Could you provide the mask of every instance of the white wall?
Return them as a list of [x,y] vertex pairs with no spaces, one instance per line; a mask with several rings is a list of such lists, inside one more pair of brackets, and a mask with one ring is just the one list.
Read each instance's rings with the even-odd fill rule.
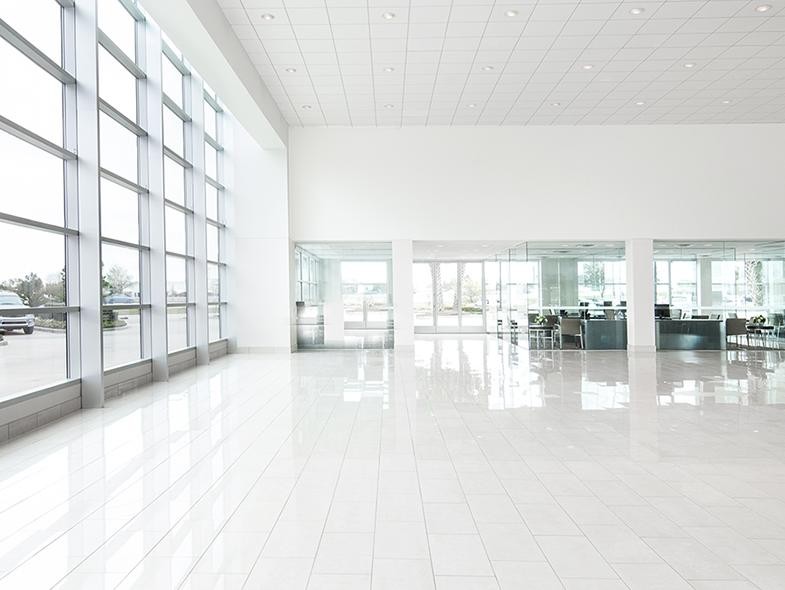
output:
[[287,171],[286,152],[282,149],[262,149],[243,127],[235,124],[231,152],[226,156],[234,160],[234,175],[231,187],[231,195],[233,208],[231,229],[233,251],[230,256],[230,321],[235,338],[234,346],[239,351],[289,350],[291,345],[290,313],[292,305],[290,293],[290,251],[287,188]]
[[290,192],[293,240],[318,240],[626,239],[643,237],[680,239],[785,238],[785,125],[735,126],[656,126],[356,128],[290,128]]

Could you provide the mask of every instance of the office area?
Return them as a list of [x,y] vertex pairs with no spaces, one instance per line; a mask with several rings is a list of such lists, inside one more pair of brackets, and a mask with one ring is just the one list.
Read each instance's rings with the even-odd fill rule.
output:
[[407,2],[384,6],[337,0],[6,0],[0,11],[0,317],[4,323],[0,355],[0,588],[61,588],[488,589],[769,590],[785,584],[782,435],[785,379],[781,324],[785,124],[784,7],[779,0]]

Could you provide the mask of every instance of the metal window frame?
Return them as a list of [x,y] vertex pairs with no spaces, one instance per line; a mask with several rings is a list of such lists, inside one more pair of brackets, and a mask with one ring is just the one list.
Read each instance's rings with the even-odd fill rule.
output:
[[138,79],[145,79],[147,74],[136,64],[136,62],[114,43],[108,35],[98,28],[98,43],[106,50],[132,74]]
[[193,168],[193,165],[187,160],[175,152],[167,146],[163,146],[163,154],[173,160],[187,170]]
[[188,123],[192,121],[192,118],[172,99],[165,93],[162,93],[162,99],[163,105],[173,112],[176,115],[185,123]]
[[75,84],[76,80],[74,76],[58,64],[19,33],[0,17],[0,38],[5,40],[24,55],[32,62],[52,76],[64,84]]
[[104,168],[99,168],[99,176],[133,192],[143,195],[148,194],[148,189],[113,172]]
[[77,154],[50,141],[5,117],[0,114],[0,131],[3,131],[52,155],[60,158],[64,160],[77,160]]
[[205,176],[205,182],[220,191],[226,191],[225,186],[218,181],[208,176]]
[[205,142],[215,149],[217,153],[224,151],[223,147],[216,139],[212,138],[209,134],[205,133],[204,136]]
[[103,99],[99,97],[98,102],[99,111],[107,115],[126,129],[138,137],[147,137],[147,132],[140,126]]
[[[166,333],[166,312],[171,306],[188,309],[189,348],[196,348],[198,364],[209,362],[209,344],[227,339],[227,266],[224,243],[227,230],[223,156],[218,155],[216,179],[204,176],[205,145],[210,145],[219,154],[224,153],[223,132],[228,120],[217,98],[207,92],[200,78],[161,38],[160,28],[131,0],[118,0],[135,20],[136,55],[132,59],[99,27],[95,2],[81,5],[78,19],[74,0],[56,0],[62,11],[62,67],[6,23],[0,19],[0,36],[63,84],[63,142],[61,146],[0,115],[0,130],[64,161],[64,226],[0,212],[0,222],[63,236],[67,306],[9,309],[32,314],[46,313],[64,315],[67,321],[66,344],[68,379],[80,379],[83,407],[102,407],[104,400],[104,376],[126,368],[151,363],[154,380],[168,379],[168,371],[155,370],[169,355]],[[101,283],[101,251],[103,245],[120,247],[139,252],[139,304],[104,304]],[[100,184],[105,179],[137,195],[139,206],[139,243],[101,235],[100,204]],[[138,312],[140,316],[140,348],[142,359],[104,368],[103,330],[100,319],[105,310]],[[137,137],[138,175],[135,182],[100,166],[98,120],[101,112]],[[98,95],[98,54],[100,46],[141,82],[136,84],[137,120],[132,120]],[[166,260],[169,256],[186,261],[187,301],[183,304],[166,302]],[[168,206],[186,215],[186,254],[165,250],[164,214]],[[163,199],[163,169],[164,155],[185,170],[185,206]],[[162,115],[164,105],[184,122],[184,158],[163,145]],[[162,93],[160,60],[163,53],[183,76],[183,107]],[[207,264],[215,264],[219,273],[219,301],[207,302]],[[209,225],[219,230],[219,261],[206,260],[206,232]],[[216,138],[205,132],[203,108],[192,108],[203,100],[216,114]],[[206,218],[205,188],[209,186],[217,190],[218,219]],[[219,339],[209,338],[209,314],[217,309],[219,316]]]

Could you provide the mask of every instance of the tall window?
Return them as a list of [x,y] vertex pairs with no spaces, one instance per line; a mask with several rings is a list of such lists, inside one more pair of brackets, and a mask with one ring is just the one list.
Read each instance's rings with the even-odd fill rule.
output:
[[164,153],[165,242],[166,246],[167,322],[168,351],[181,350],[194,344],[195,310],[194,283],[195,271],[194,242],[194,211],[192,127],[190,112],[190,94],[191,86],[190,71],[183,61],[178,51],[164,41],[162,56],[162,106]]
[[655,266],[656,302],[670,305],[677,309],[687,312],[697,308],[697,264],[695,260],[657,260]]
[[298,300],[309,303],[318,301],[320,297],[319,288],[320,283],[319,278],[319,263],[318,259],[304,250],[297,248],[295,255],[295,263],[296,267],[295,271],[297,279],[297,291],[296,296]]
[[98,4],[98,42],[99,152],[100,174],[102,295],[103,301],[102,324],[105,369],[137,361],[143,357],[143,322],[150,321],[143,313],[142,300],[148,300],[146,278],[141,271],[149,254],[149,245],[142,242],[140,230],[141,200],[147,196],[146,182],[140,173],[140,162],[144,156],[146,131],[140,124],[137,80],[145,76],[137,62],[137,37],[140,27],[137,20],[141,15],[131,13],[116,0],[101,0]]
[[601,304],[606,301],[617,302],[626,300],[626,263],[622,260],[590,260],[588,261],[578,261],[578,293],[580,301],[587,301]]
[[75,208],[77,201],[71,182],[75,174],[75,137],[68,130],[75,117],[73,68],[63,51],[62,23],[73,15],[55,2],[48,1],[0,2],[0,22],[3,32],[0,42],[0,62],[4,81],[0,99],[0,255],[0,329],[6,330],[5,345],[0,351],[0,399],[29,390],[79,376],[77,364],[68,365],[69,342],[78,342],[78,292],[68,278],[76,269],[79,234]]
[[222,338],[226,317],[227,304],[226,293],[226,193],[223,183],[223,136],[222,125],[223,121],[222,110],[215,96],[209,88],[205,87],[203,96],[204,128],[206,217],[207,223],[206,230],[207,242],[209,338],[211,342]]
[[[212,91],[203,92],[204,84],[170,42],[160,42],[157,27],[134,0],[97,0],[96,6],[57,0],[0,0],[0,68],[6,81],[0,94],[0,329],[6,332],[0,354],[0,399],[70,379],[91,377],[87,372],[116,369],[151,357],[153,351],[178,350],[226,337],[226,208],[224,136],[231,120]],[[204,162],[207,186],[194,189],[194,162]],[[167,331],[155,331],[150,318],[166,307]],[[95,55],[88,51],[96,32]]]

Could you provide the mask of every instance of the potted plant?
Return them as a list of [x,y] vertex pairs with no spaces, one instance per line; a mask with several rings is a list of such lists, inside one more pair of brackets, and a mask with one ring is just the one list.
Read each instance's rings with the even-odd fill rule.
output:
[[750,319],[750,323],[756,325],[762,325],[766,323],[766,317],[762,315],[758,315],[751,318]]
[[547,319],[544,315],[540,314],[538,314],[534,320],[534,323],[541,326],[546,324],[547,323]]

